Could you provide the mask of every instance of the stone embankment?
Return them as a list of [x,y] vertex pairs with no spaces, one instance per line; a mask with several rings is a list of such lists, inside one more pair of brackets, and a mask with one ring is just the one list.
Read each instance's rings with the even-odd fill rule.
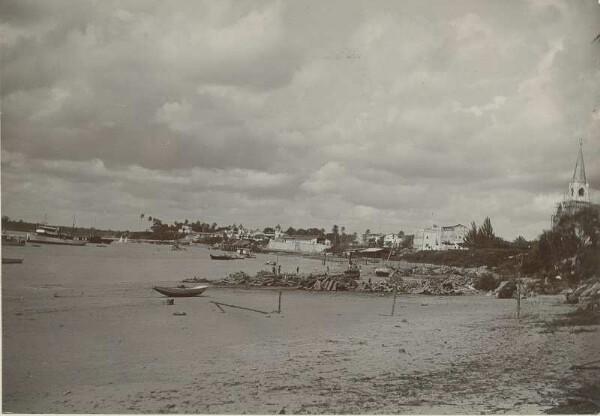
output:
[[420,265],[410,268],[397,268],[391,276],[383,280],[371,281],[371,278],[355,278],[340,274],[323,274],[309,275],[287,274],[276,275],[267,271],[262,271],[253,276],[240,272],[234,273],[216,283],[225,286],[280,287],[290,287],[307,290],[322,291],[337,291],[392,292],[396,286],[398,293],[433,295],[459,295],[491,292],[500,285],[501,277],[485,268],[466,268],[443,266]]

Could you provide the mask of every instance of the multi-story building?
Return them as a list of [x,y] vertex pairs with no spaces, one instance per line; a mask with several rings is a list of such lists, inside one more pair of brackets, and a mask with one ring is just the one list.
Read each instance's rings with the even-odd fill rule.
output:
[[468,232],[468,228],[461,224],[450,226],[441,226],[434,225],[431,227],[419,230],[415,233],[413,243],[413,249],[418,251],[423,250],[438,250],[461,249],[463,248],[464,238]]

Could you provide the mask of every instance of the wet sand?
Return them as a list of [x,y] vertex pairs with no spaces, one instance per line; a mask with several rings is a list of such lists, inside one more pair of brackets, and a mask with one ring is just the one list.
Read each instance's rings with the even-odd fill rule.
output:
[[[282,297],[282,314],[264,314],[229,308],[223,314],[210,300],[270,311],[277,310],[277,291],[210,287],[202,297],[176,299],[173,307],[162,304],[163,297],[150,289],[155,284],[177,284],[167,281],[118,283],[90,282],[84,286],[74,283],[47,284],[31,277],[22,281],[3,281],[3,411],[26,413],[281,413],[540,413],[564,399],[571,365],[595,359],[600,338],[597,326],[592,332],[573,333],[570,328],[547,334],[539,322],[574,308],[563,304],[561,297],[536,297],[522,301],[523,319],[515,320],[515,301],[481,296],[444,297],[398,296],[395,316],[390,316],[391,297],[374,294],[285,291]],[[173,312],[185,312],[186,316],[174,316]]]

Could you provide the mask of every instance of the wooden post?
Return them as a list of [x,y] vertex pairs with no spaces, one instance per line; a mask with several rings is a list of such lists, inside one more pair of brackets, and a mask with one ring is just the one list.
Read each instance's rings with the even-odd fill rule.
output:
[[520,320],[520,313],[521,293],[521,273],[523,260],[521,256],[518,272],[517,275],[517,319]]
[[395,284],[394,287],[393,303],[392,305],[391,316],[394,316],[395,308],[397,293],[397,284]]
[[281,312],[281,304],[282,292],[280,289],[278,299],[278,314],[282,313]]
[[270,313],[268,312],[259,310],[251,308],[243,307],[214,301],[210,301],[210,303],[212,303],[216,305],[224,312],[222,308],[219,306],[226,306],[228,307],[240,309],[247,310],[264,314],[268,315]]
[[521,293],[520,276],[518,276],[517,279],[517,319],[520,319],[520,307]]

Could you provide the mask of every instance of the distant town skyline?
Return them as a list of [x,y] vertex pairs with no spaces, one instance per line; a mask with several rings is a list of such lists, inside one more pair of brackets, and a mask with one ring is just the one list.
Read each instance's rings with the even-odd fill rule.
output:
[[600,203],[600,44],[592,41],[600,32],[600,6],[597,1],[326,1],[134,1],[5,1],[0,4],[2,112],[1,123],[2,214],[25,221],[70,224],[107,229],[140,230],[140,213],[168,222],[190,220],[225,225],[235,223],[261,229],[278,225],[297,228],[345,226],[348,233],[414,231],[429,226],[480,223],[489,215],[497,235],[511,241],[519,235],[531,240],[550,227],[551,214],[568,190],[581,140],[592,202]]

